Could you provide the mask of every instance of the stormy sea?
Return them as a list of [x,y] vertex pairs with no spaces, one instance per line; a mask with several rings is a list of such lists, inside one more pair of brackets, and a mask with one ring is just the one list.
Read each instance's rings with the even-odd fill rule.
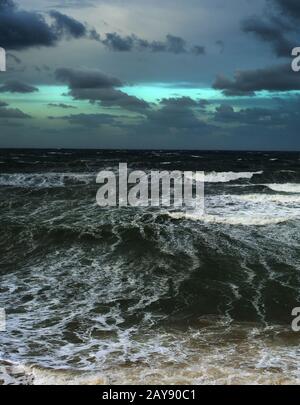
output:
[[[0,150],[0,307],[6,311],[6,330],[0,333],[0,384],[300,384],[300,333],[292,330],[292,309],[300,306],[300,153],[266,152],[134,151],[99,150]],[[127,162],[129,169],[205,171],[205,215],[195,210],[172,208],[113,207],[101,209],[96,202],[96,176],[101,169],[116,171],[120,162]]]

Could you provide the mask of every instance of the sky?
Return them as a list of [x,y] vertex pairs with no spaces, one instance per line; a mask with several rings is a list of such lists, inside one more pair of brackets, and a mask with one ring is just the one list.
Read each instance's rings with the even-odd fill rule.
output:
[[291,70],[292,49],[300,45],[300,0],[24,0],[0,0],[0,46],[6,50],[7,70],[0,73],[0,148],[85,148],[259,150],[300,150],[300,74]]

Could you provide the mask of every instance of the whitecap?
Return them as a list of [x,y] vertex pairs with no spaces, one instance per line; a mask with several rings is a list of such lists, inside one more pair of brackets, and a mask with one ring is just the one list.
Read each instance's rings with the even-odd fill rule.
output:
[[5,173],[0,175],[0,186],[7,186],[35,188],[60,187],[64,187],[67,182],[71,182],[77,184],[87,184],[93,181],[95,177],[93,174],[83,173],[63,173],[49,172],[47,173]]
[[207,215],[203,215],[198,213],[176,212],[169,212],[168,214],[171,218],[176,219],[185,219],[193,221],[199,221],[205,223],[216,224],[233,225],[256,226],[262,226],[278,224],[286,222],[294,217],[293,216],[275,217],[270,217],[245,215],[229,216]]
[[255,175],[259,175],[263,173],[263,171],[258,171],[256,172],[210,172],[205,174],[205,182],[212,183],[223,183],[232,181],[240,179],[250,179]]
[[300,184],[298,183],[286,183],[282,184],[265,184],[265,186],[266,186],[273,191],[279,192],[294,193],[300,193]]

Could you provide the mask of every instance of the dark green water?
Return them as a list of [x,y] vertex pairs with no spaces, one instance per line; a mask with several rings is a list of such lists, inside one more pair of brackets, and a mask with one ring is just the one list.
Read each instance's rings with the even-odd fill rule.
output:
[[[291,310],[300,305],[300,153],[202,152],[49,151],[20,151],[0,151],[0,307],[7,310],[7,332],[0,332],[0,357],[10,363],[2,363],[2,378],[5,383],[90,382],[208,383],[261,382],[274,383],[299,382],[299,335],[291,331]],[[204,218],[196,211],[144,208],[101,208],[96,205],[96,175],[102,168],[117,170],[119,162],[127,162],[131,169],[190,170],[206,171]]]

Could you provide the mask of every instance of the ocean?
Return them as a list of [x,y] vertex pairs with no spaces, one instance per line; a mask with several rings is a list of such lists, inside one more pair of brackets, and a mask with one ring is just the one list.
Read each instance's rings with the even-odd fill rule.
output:
[[[276,152],[136,151],[101,150],[30,150],[0,150],[0,307],[6,310],[6,331],[0,332],[0,384],[300,384],[300,334],[292,330],[292,309],[300,306],[300,153]],[[120,162],[127,162],[129,169],[205,171],[205,213],[177,208],[129,207],[100,208],[96,203],[96,175],[102,169],[117,171]]]

